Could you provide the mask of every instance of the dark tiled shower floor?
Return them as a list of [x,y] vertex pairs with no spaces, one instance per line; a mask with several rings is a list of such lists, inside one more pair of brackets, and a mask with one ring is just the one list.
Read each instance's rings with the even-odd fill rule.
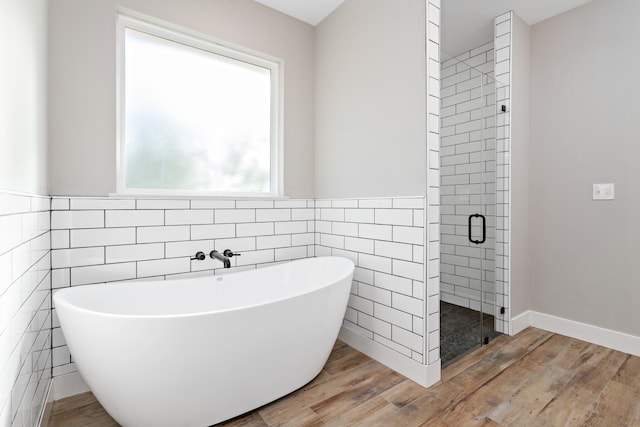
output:
[[[455,359],[480,346],[481,342],[480,333],[480,313],[471,309],[440,301],[440,352],[441,362],[443,367],[454,361]],[[494,316],[484,313],[483,316],[483,323],[485,327],[483,337],[488,336],[492,340],[502,334],[493,330],[494,326]]]

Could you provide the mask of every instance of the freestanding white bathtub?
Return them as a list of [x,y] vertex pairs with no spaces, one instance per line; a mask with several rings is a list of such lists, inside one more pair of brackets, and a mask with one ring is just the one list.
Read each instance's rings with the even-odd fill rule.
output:
[[54,302],[65,338],[81,374],[98,400],[116,421],[126,427],[147,427],[208,426],[247,412],[296,390],[314,378],[325,364],[336,338],[346,309],[354,268],[351,260],[335,257],[318,257],[229,275],[177,280],[84,286],[60,290],[54,296]]

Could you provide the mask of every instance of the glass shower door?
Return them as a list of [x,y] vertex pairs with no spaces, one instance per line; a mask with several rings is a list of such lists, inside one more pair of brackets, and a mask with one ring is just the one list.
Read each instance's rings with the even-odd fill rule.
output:
[[496,191],[496,85],[492,77],[493,62],[488,60],[483,67],[477,68],[451,57],[443,63],[441,97],[441,327],[441,356],[443,365],[459,356],[492,340],[496,335],[494,317],[496,313],[495,273]]
[[482,87],[483,115],[482,138],[482,178],[481,207],[483,219],[482,242],[479,246],[481,253],[482,266],[480,287],[481,299],[479,308],[481,320],[479,333],[482,344],[486,344],[499,335],[496,331],[496,319],[500,309],[497,304],[495,272],[496,268],[496,257],[497,199],[497,181],[496,177],[497,163],[496,125],[500,107],[496,102],[496,91],[499,84],[491,77],[493,73],[482,75],[483,83]]

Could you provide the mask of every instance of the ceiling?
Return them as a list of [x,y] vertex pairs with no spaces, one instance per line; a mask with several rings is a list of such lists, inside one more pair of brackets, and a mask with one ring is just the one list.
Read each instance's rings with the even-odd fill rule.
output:
[[442,9],[441,28],[441,50],[450,56],[456,55],[476,47],[493,39],[493,18],[511,10],[528,24],[532,25],[576,7],[587,3],[592,0],[441,0]]
[[342,4],[346,0],[254,0],[257,2],[315,26]]
[[[493,18],[506,12],[512,10],[528,24],[531,25],[591,1],[592,0],[441,0],[442,13],[441,46],[443,53],[450,55],[456,55],[493,40]],[[315,26],[346,0],[254,0],[257,2],[306,22]]]

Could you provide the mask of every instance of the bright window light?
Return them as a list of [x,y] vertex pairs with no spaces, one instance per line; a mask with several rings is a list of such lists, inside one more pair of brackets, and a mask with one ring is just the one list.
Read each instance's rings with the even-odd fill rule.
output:
[[228,47],[125,18],[121,26],[120,91],[119,192],[181,194],[187,193],[218,194],[277,195],[278,178],[277,109],[278,64]]

